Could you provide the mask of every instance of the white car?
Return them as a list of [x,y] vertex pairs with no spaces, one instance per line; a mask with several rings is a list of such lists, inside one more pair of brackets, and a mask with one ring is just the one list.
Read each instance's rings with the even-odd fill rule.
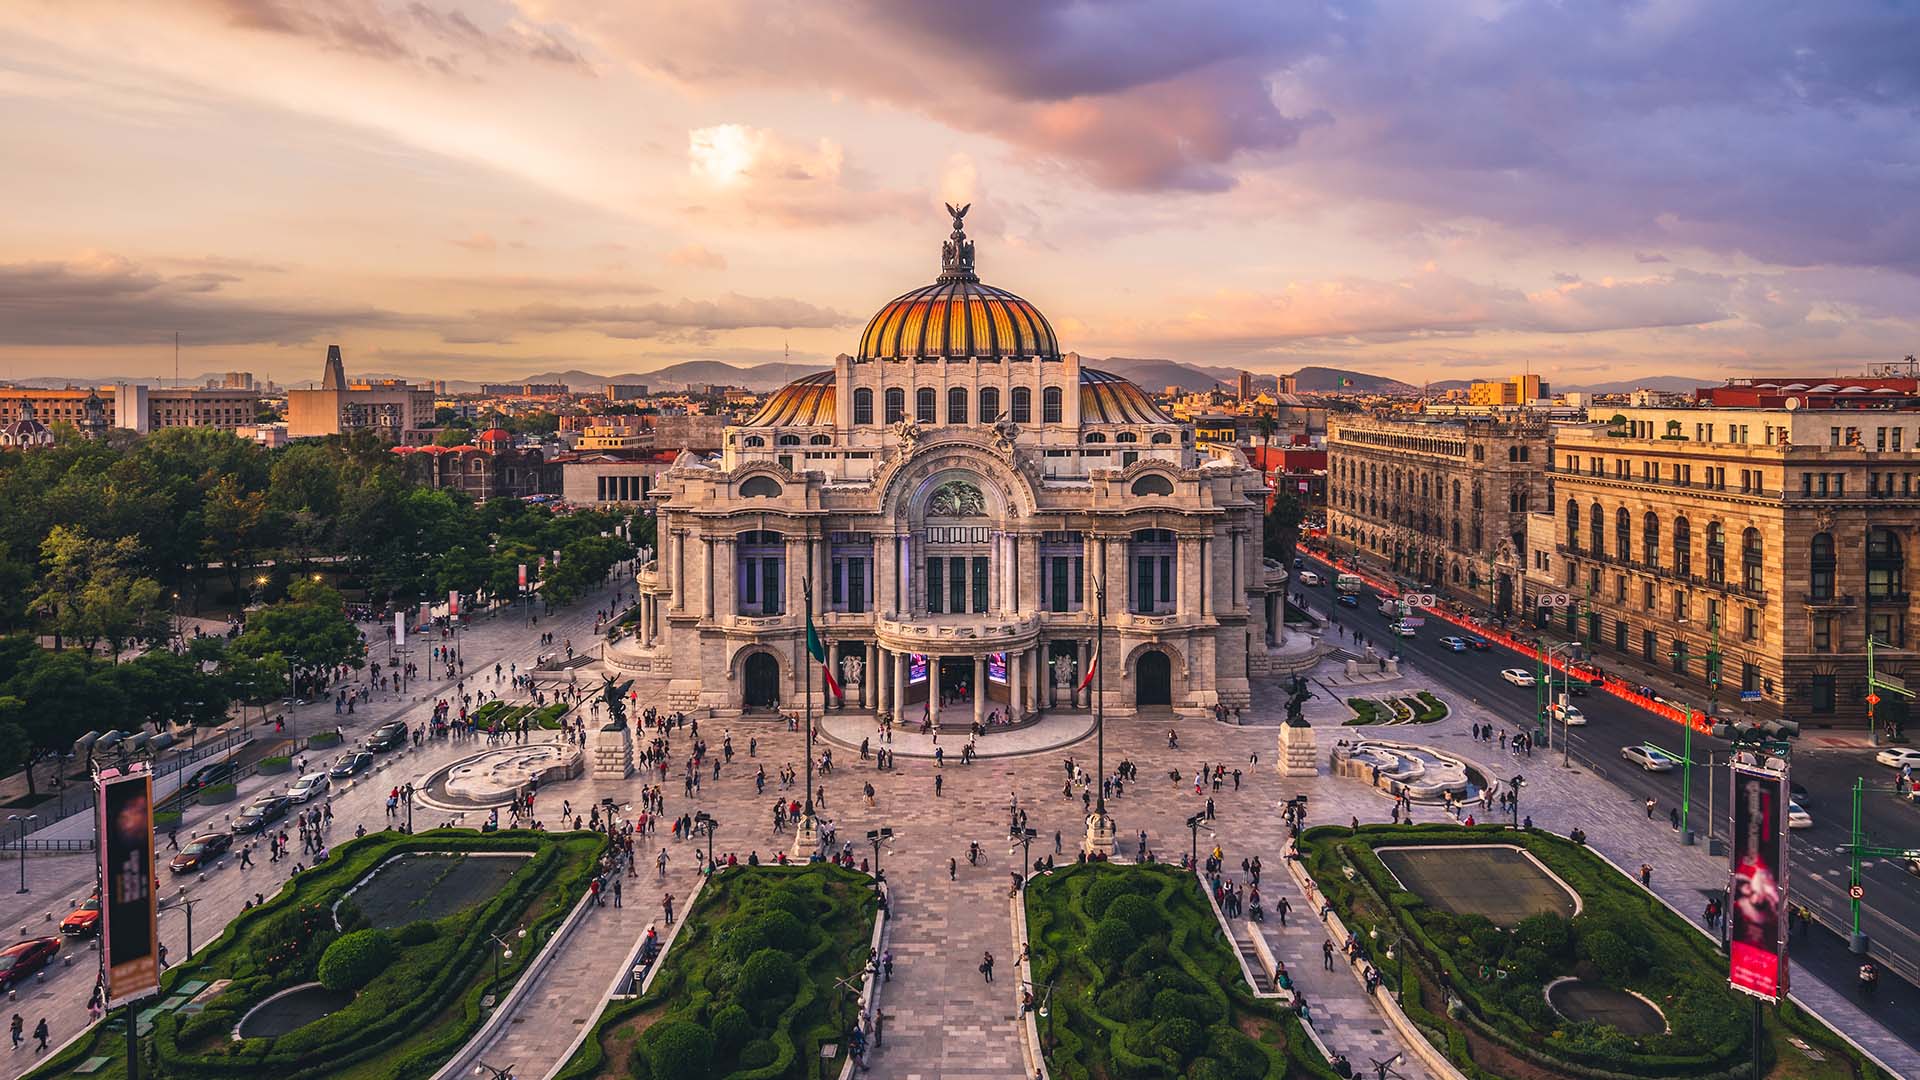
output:
[[1790,802],[1787,814],[1787,824],[1790,829],[1810,828],[1813,824],[1813,819],[1798,803]]
[[1587,723],[1587,719],[1578,707],[1555,704],[1549,707],[1549,714],[1553,720],[1569,726],[1582,726]]
[[1671,772],[1675,765],[1674,759],[1662,752],[1650,747],[1639,745],[1622,747],[1621,754],[1624,759],[1641,767],[1648,772]]
[[1912,767],[1920,771],[1920,750],[1910,748],[1898,747],[1881,750],[1876,756],[1876,762],[1894,768]]
[[1389,630],[1396,635],[1405,638],[1412,638],[1416,636],[1416,628],[1397,621],[1389,625]]
[[288,790],[289,797],[303,803],[330,790],[330,780],[324,772],[316,772],[301,777]]
[[1304,586],[1318,586],[1322,584],[1324,580],[1319,573],[1309,570],[1303,570],[1298,573],[1297,577],[1300,584]]
[[1501,678],[1513,685],[1521,687],[1531,687],[1536,685],[1536,677],[1533,672],[1525,669],[1511,668],[1500,671]]

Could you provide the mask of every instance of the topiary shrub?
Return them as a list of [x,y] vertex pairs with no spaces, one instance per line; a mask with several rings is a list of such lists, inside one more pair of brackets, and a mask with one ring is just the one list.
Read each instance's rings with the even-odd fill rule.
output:
[[433,941],[439,937],[438,927],[430,920],[416,920],[398,929],[395,934],[396,941],[403,946],[419,946]]
[[1149,1051],[1183,1065],[1204,1049],[1206,1040],[1205,1030],[1190,1020],[1182,1018],[1172,1018],[1155,1024],[1148,1033]]
[[344,935],[332,943],[321,957],[317,977],[324,987],[338,991],[356,991],[370,982],[391,964],[396,954],[393,942],[383,930],[363,929]]
[[1165,929],[1166,921],[1158,907],[1147,897],[1137,894],[1128,894],[1115,899],[1107,908],[1106,917],[1119,919],[1127,923],[1138,937],[1146,937]]
[[711,1070],[713,1051],[713,1036],[705,1027],[688,1020],[667,1020],[648,1029],[642,1040],[651,1080],[706,1080]]
[[1520,947],[1537,949],[1549,957],[1559,958],[1565,956],[1570,942],[1569,925],[1565,919],[1553,913],[1540,913],[1523,918],[1514,928],[1515,940]]
[[1608,928],[1587,933],[1581,940],[1581,950],[1585,959],[1591,962],[1604,979],[1616,983],[1624,980],[1630,976],[1635,965],[1635,957],[1632,949],[1619,935]]
[[764,948],[753,953],[741,967],[738,986],[741,999],[759,1016],[766,1017],[777,1015],[784,1004],[794,993],[800,977],[800,968],[793,958],[776,949]]
[[1087,889],[1083,904],[1089,916],[1097,920],[1105,915],[1109,906],[1122,896],[1139,893],[1152,887],[1150,883],[1136,880],[1129,875],[1107,875],[1098,879]]
[[1088,951],[1097,963],[1110,968],[1119,966],[1134,949],[1139,940],[1131,927],[1122,919],[1107,917],[1096,923],[1088,939]]
[[741,1050],[739,1056],[739,1064],[742,1069],[760,1069],[772,1064],[779,1053],[773,1044],[765,1038],[750,1040]]
[[737,1004],[729,1004],[722,1008],[712,1017],[711,1026],[716,1045],[723,1047],[742,1047],[754,1038],[756,1030],[746,1009]]

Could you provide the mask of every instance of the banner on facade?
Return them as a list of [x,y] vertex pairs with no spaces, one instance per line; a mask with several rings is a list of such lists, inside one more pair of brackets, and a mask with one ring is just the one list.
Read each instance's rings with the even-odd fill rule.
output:
[[1787,909],[1787,859],[1785,822],[1787,775],[1783,772],[1737,766],[1731,770],[1733,818],[1728,913],[1731,985],[1736,989],[1771,1002],[1777,1000],[1786,990],[1784,917]]
[[912,653],[909,657],[909,683],[916,683],[925,682],[928,677],[928,658],[926,654]]
[[109,776],[97,781],[96,822],[100,862],[101,904],[101,938],[104,951],[108,998],[117,1005],[152,995],[158,988],[157,882],[155,877],[153,824],[150,773],[142,772]]
[[404,611],[396,611],[394,615],[394,641],[396,647],[403,648],[406,643],[406,616]]
[[988,653],[987,662],[987,676],[990,681],[1002,683],[1008,683],[1008,662],[1007,653],[1003,652]]

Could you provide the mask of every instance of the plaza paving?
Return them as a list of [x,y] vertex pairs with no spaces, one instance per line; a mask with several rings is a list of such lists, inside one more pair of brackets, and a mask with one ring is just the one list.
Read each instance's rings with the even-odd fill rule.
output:
[[[1062,793],[1067,757],[1094,769],[1091,737],[1048,749],[1041,736],[1073,739],[1081,721],[1063,716],[1051,725],[1004,734],[1032,752],[937,769],[931,760],[901,752],[896,770],[880,771],[846,747],[835,748],[835,769],[816,778],[824,811],[861,858],[872,859],[865,830],[886,825],[896,832],[881,857],[896,903],[886,945],[895,955],[894,977],[880,989],[886,1039],[870,1061],[880,1078],[1016,1078],[1028,1075],[1015,1021],[1020,996],[1008,888],[1022,855],[1006,841],[1010,805],[1017,803],[1039,834],[1034,856],[1060,848],[1069,859],[1084,826],[1082,798]],[[1286,895],[1295,911],[1288,928],[1270,918],[1261,931],[1313,1006],[1318,1033],[1359,1067],[1402,1049],[1345,964],[1328,973],[1320,965],[1323,931],[1282,867],[1285,832],[1278,807],[1295,794],[1309,795],[1309,824],[1387,820],[1392,804],[1359,781],[1334,778],[1284,779],[1275,773],[1279,686],[1261,686],[1245,727],[1190,720],[1125,720],[1106,725],[1107,763],[1133,760],[1142,778],[1110,802],[1124,855],[1133,856],[1142,829],[1157,857],[1177,860],[1193,840],[1183,822],[1214,799],[1216,819],[1198,838],[1203,851],[1218,843],[1235,878],[1242,858],[1261,857],[1269,904]],[[1663,821],[1649,821],[1640,802],[1581,770],[1563,770],[1543,749],[1528,759],[1470,739],[1470,724],[1517,728],[1439,690],[1454,710],[1445,721],[1388,731],[1393,738],[1425,742],[1480,763],[1491,776],[1525,772],[1528,782],[1519,810],[1544,829],[1586,828],[1594,847],[1629,869],[1652,862],[1654,889],[1689,915],[1697,915],[1705,892],[1724,884],[1724,862],[1678,844]],[[638,876],[624,882],[622,909],[599,908],[565,944],[512,1020],[480,1050],[482,1059],[529,1079],[548,1075],[564,1058],[668,890],[683,904],[694,881],[692,844],[657,838],[640,845]],[[668,817],[704,809],[720,820],[715,851],[769,859],[792,841],[773,832],[771,809],[779,784],[756,793],[754,771],[803,763],[803,736],[776,720],[703,721],[699,731],[715,749],[730,732],[737,757],[689,800],[679,775],[690,732],[676,732],[665,801]],[[410,752],[372,780],[336,799],[336,837],[360,822],[381,826],[385,791],[485,745],[468,743]],[[79,960],[14,1006],[32,1023],[47,1014],[60,1042],[81,1022],[94,956],[81,947]],[[1904,1075],[1920,1075],[1920,1057],[1839,996],[1807,978],[1799,994]],[[237,910],[242,897],[284,881],[284,869],[264,866],[243,873],[227,865],[208,875],[196,921],[196,941],[208,940]],[[572,631],[579,647],[595,601],[580,614],[527,627],[495,622],[466,636],[471,670],[498,657],[531,658],[537,630]],[[39,925],[40,911],[65,912],[45,898],[77,896],[92,877],[83,860],[34,860],[35,892],[28,905],[0,895],[0,914]],[[555,827],[563,798],[581,810],[605,796],[626,807],[652,775],[617,783],[586,779],[543,786],[539,816]],[[1325,749],[1362,729],[1340,727],[1350,713],[1322,684],[1305,709]],[[1221,792],[1194,793],[1194,772],[1219,761],[1230,772]],[[360,715],[365,730],[392,713],[418,718],[428,704],[396,703]],[[161,916],[163,938],[181,949],[182,919],[171,908]],[[985,984],[977,966],[989,949],[999,961],[996,983]],[[0,1059],[8,1077],[30,1063],[30,1050]],[[845,716],[855,740],[871,733],[871,721]],[[1412,672],[1392,688],[1411,692],[1429,685]],[[669,852],[668,873],[661,878],[653,858],[662,846]],[[968,843],[983,847],[979,865],[968,865]],[[1439,820],[1439,809],[1420,807],[1417,820]],[[876,805],[867,807],[860,790],[871,781]],[[1338,670],[1329,662],[1315,676],[1330,681]],[[746,756],[748,736],[758,738],[758,756]],[[1178,731],[1179,748],[1168,749],[1168,730]]]

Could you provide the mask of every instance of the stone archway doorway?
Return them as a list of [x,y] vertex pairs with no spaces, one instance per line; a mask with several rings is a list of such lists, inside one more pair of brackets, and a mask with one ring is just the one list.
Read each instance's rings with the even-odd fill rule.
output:
[[777,708],[779,703],[779,668],[777,660],[769,653],[757,652],[747,657],[743,667],[743,704],[750,708]]
[[1135,675],[1136,707],[1171,706],[1171,661],[1167,653],[1158,649],[1151,649],[1141,654],[1136,662]]

